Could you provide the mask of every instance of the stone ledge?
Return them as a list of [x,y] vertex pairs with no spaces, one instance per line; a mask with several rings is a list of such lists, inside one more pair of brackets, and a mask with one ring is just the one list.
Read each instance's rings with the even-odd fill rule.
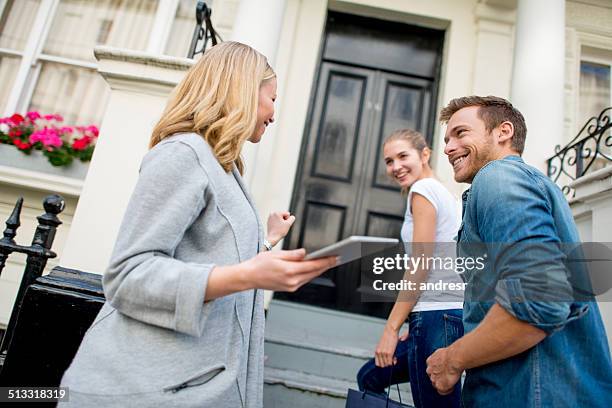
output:
[[14,185],[20,187],[27,187],[36,190],[53,193],[58,193],[65,196],[76,197],[80,196],[84,181],[71,178],[46,174],[44,173],[0,165],[0,184],[5,184]]
[[569,187],[575,189],[575,197],[569,201],[572,204],[595,198],[612,190],[612,165],[608,166],[579,178],[568,184]]
[[98,46],[94,48],[94,55],[99,62],[101,59],[134,63],[168,69],[179,70],[187,70],[194,64],[194,60],[185,58],[161,55],[107,46]]

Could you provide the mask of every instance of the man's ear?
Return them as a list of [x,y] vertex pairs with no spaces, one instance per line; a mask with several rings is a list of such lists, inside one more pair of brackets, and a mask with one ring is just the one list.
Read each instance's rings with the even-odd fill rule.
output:
[[511,144],[511,140],[514,134],[514,125],[509,121],[503,121],[498,127],[500,131],[499,134],[499,141],[500,143],[504,143],[508,140]]

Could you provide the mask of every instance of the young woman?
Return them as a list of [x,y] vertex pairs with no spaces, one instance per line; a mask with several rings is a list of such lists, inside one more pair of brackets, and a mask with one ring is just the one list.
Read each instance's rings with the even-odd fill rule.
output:
[[[426,360],[436,349],[447,346],[463,335],[462,314],[463,291],[419,291],[415,292],[401,292],[390,314],[375,352],[375,357],[363,366],[357,377],[360,389],[382,394],[390,384],[410,381],[414,403],[417,408],[436,407],[460,407],[460,385],[456,386],[451,395],[441,396],[433,387],[426,372]],[[412,130],[404,129],[393,132],[384,142],[383,151],[387,174],[395,180],[408,195],[405,219],[401,232],[402,242],[410,243],[407,250],[414,256],[434,259],[441,256],[454,255],[454,240],[457,232],[459,218],[455,199],[441,183],[435,179],[429,161],[431,153],[422,134]],[[411,272],[410,279],[417,282],[462,282],[458,275],[440,267],[440,263],[431,262],[428,266]],[[409,333],[400,337],[398,332],[408,317],[409,323]]]
[[288,213],[277,213],[270,217],[267,244],[253,203],[242,180],[243,165],[239,154],[246,140],[257,144],[274,117],[276,78],[265,57],[246,45],[234,42],[225,42],[211,48],[189,71],[173,93],[162,117],[154,128],[148,153],[143,160],[138,181],[125,214],[110,264],[103,278],[106,302],[86,334],[75,358],[63,377],[62,385],[70,388],[70,404],[79,407],[119,406],[140,407],[262,407],[264,323],[262,289],[293,291],[337,263],[331,258],[304,262],[305,250],[263,252],[286,234],[293,220]]

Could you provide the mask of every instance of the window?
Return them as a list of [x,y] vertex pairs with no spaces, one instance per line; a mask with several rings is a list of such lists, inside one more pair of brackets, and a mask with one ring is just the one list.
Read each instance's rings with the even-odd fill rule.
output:
[[[195,15],[197,0],[181,0],[178,5],[167,44],[165,50],[165,54],[180,57],[187,57],[196,22]],[[206,3],[210,6],[210,1]]]
[[[196,22],[195,15],[197,0],[179,0],[176,12],[164,53],[163,54],[180,57],[186,57],[190,46]],[[236,14],[236,8],[239,2],[238,0],[209,0],[205,2],[212,10],[211,19],[218,34],[225,40],[229,39]],[[208,47],[211,45],[209,40]],[[200,44],[197,45],[199,50]]]
[[587,119],[598,114],[605,108],[612,106],[612,89],[611,78],[612,52],[588,47],[584,47],[580,63],[579,110],[579,126],[582,126]]
[[[182,57],[186,57],[196,23],[195,14],[197,0],[0,0],[0,80],[4,85],[0,90],[0,116],[34,109],[46,113],[60,113],[69,124],[99,124],[105,109],[108,91],[106,83],[97,73],[93,48],[97,45],[104,45]],[[212,17],[216,28],[223,38],[229,38],[239,0],[209,0],[205,2],[213,9]]]
[[[603,110],[612,106],[612,83],[611,79],[612,51],[588,47],[583,47],[580,64],[579,103],[579,126],[582,127],[589,118],[599,115]],[[612,158],[612,147],[606,143],[608,135],[603,134],[598,143],[593,139],[588,140],[583,151],[587,153],[584,165],[588,167],[587,173],[598,170],[611,164],[602,154]],[[607,111],[609,117],[611,112]]]
[[105,109],[109,91],[106,83],[97,73],[93,48],[97,45],[106,45],[137,50],[146,50],[159,2],[167,0],[12,0],[5,3],[0,22],[0,56],[2,63],[0,70],[0,82],[10,85],[0,90],[0,107],[5,115],[32,110],[48,113],[60,113],[68,124],[99,124]]
[[36,80],[27,110],[35,110],[47,113],[61,113],[67,122],[80,124],[99,123],[104,112],[109,92],[106,82],[96,73],[93,51],[94,45],[106,45],[137,50],[145,50],[155,14],[158,0],[60,0],[41,53],[36,59],[34,76]]
[[11,86],[15,81],[24,55],[24,51],[40,5],[40,0],[12,0],[5,3],[3,8],[0,6],[0,80],[3,85],[0,89],[0,111],[1,113],[4,109],[11,92]]
[[0,48],[7,49],[11,49],[15,52],[21,52],[25,49],[28,38],[35,20],[36,15],[40,5],[40,0],[11,0],[6,3],[3,10],[0,21]]
[[[97,72],[97,62],[92,51],[97,44],[152,53],[186,57],[196,23],[195,13],[197,0],[0,0],[0,84],[0,117],[30,111],[38,111],[43,114],[60,114],[67,125],[99,125],[105,112],[110,91],[106,82]],[[207,0],[206,4],[213,9],[212,17],[216,28],[224,38],[229,38],[239,0],[214,0]]]

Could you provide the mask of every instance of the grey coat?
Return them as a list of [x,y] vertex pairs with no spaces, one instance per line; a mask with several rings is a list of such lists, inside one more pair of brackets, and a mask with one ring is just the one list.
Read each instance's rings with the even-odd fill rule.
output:
[[264,337],[263,292],[251,290],[204,302],[209,273],[215,265],[235,264],[255,256],[263,239],[263,232],[251,199],[236,168],[229,174],[223,170],[206,142],[198,134],[179,134],[166,139],[150,151],[143,160],[139,178],[124,217],[109,266],[102,280],[107,301],[86,334],[71,365],[64,375],[61,385],[69,387],[70,406],[86,407],[125,406],[130,408],[155,406],[188,407],[261,407],[263,403],[263,341]]

